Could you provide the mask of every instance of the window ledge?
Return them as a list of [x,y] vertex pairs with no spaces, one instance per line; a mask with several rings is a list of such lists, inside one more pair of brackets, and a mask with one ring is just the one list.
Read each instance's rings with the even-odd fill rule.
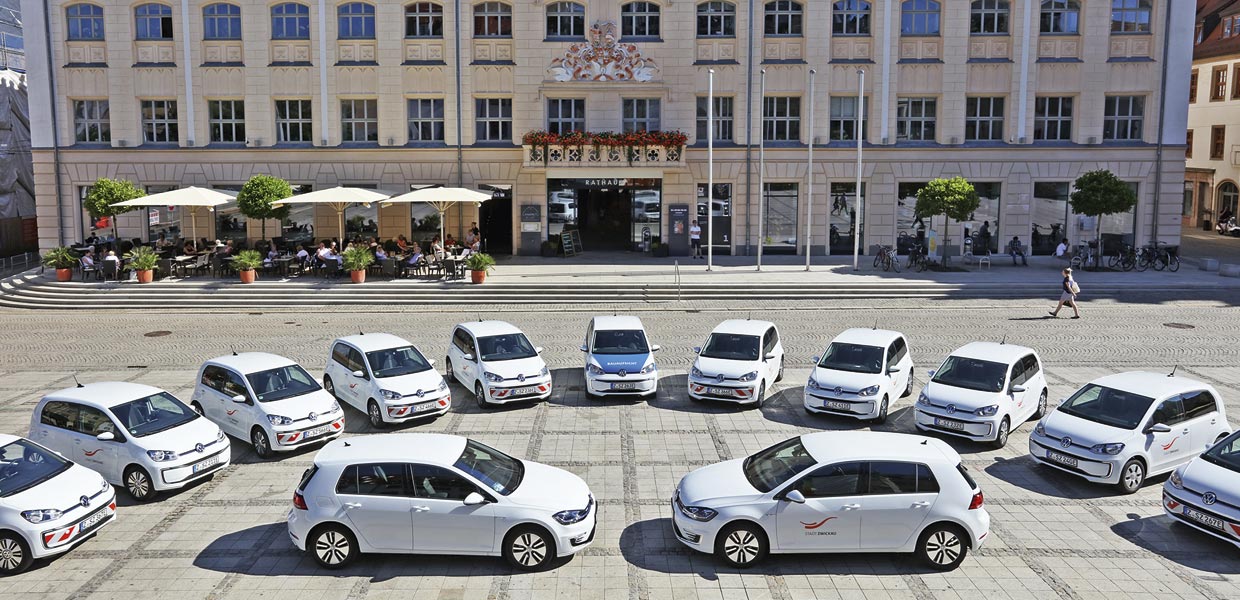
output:
[[318,147],[312,142],[299,142],[279,141],[274,144],[264,147],[275,149],[312,149]]
[[943,60],[936,58],[902,58],[897,60],[897,64],[943,64]]
[[622,36],[620,40],[622,42],[661,43],[665,41],[659,36]]
[[401,147],[415,149],[435,149],[446,148],[447,146],[446,142],[442,140],[438,141],[409,141]]
[[807,64],[804,59],[764,59],[760,64],[767,65],[790,65]]
[[241,67],[245,66],[244,62],[235,61],[233,62],[205,62],[200,65],[203,68],[218,68]]
[[763,38],[782,39],[796,39],[805,37],[801,34],[764,34]]
[[515,61],[509,60],[476,60],[469,63],[472,66],[514,66],[516,65]]
[[310,61],[286,61],[284,62],[273,62],[268,65],[268,67],[276,68],[297,67],[312,67],[314,64]]
[[982,64],[1010,63],[1014,62],[1009,58],[1004,57],[992,58],[980,58],[970,58],[966,61],[967,63]]
[[1009,32],[981,32],[977,33],[970,33],[970,37],[1011,37],[1012,34]]
[[901,33],[898,37],[905,38],[940,38],[942,34],[938,33],[912,34],[907,34]]
[[729,39],[736,40],[736,35],[704,36],[700,36],[696,36],[696,40],[725,40]]
[[132,64],[132,68],[175,68],[176,64],[173,62],[156,62],[140,63],[142,62]]
[[441,35],[437,36],[405,36],[403,39],[407,41],[430,40],[442,40],[445,38]]
[[1078,37],[1081,35],[1078,30],[1075,32],[1042,32],[1037,35],[1040,37]]
[[343,141],[338,143],[335,147],[341,149],[372,149],[381,147],[378,141]]
[[869,33],[832,33],[831,36],[833,38],[849,38],[853,39],[862,38],[868,38],[873,36]]
[[1041,63],[1083,63],[1082,59],[1075,57],[1040,57],[1034,62]]
[[873,60],[869,59],[831,59],[827,64],[874,64]]
[[692,63],[695,66],[726,65],[739,65],[739,61],[732,59],[727,59],[723,60],[699,60]]
[[68,63],[64,65],[64,68],[108,68],[108,63],[94,63],[88,62],[86,63]]
[[111,142],[74,141],[72,144],[61,146],[65,148],[90,149],[108,149],[112,148]]
[[[724,148],[739,148],[744,146],[731,140],[715,140],[713,145],[715,149]],[[699,141],[687,146],[688,148],[695,149],[709,149],[709,144],[705,141]]]
[[1145,32],[1115,32],[1114,31],[1110,32],[1110,36],[1125,36],[1123,37],[1132,36],[1150,36],[1153,34],[1147,31]]
[[515,149],[520,149],[520,146],[511,141],[477,141],[470,146],[477,148],[492,148]]
[[247,144],[244,142],[210,142],[205,145],[197,147],[199,149],[237,149],[246,148]]
[[340,67],[375,67],[379,66],[377,61],[339,61],[333,66]]
[[577,42],[583,42],[587,39],[583,36],[548,36],[543,39],[543,42],[552,43]]
[[1134,56],[1132,57],[1111,57],[1106,61],[1109,63],[1152,63],[1157,61],[1151,57]]
[[402,66],[446,66],[446,62],[442,60],[408,60],[401,63]]

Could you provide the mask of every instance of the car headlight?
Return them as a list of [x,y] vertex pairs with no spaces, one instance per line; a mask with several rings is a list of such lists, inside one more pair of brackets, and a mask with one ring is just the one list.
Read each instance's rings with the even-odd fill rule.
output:
[[489,372],[484,372],[484,376],[487,381],[492,382],[501,382],[505,379],[503,377],[493,373]]
[[442,380],[437,388],[437,391],[441,391],[440,392],[448,390],[449,386],[446,380]]
[[1035,427],[1034,434],[1041,436],[1046,436],[1046,430],[1043,422],[1039,421]]
[[157,462],[163,462],[175,460],[179,457],[176,452],[163,450],[151,450],[147,452],[148,456],[153,460]]
[[701,522],[706,522],[711,520],[718,514],[716,510],[707,507],[691,506],[685,505],[678,500],[676,504],[681,514],[693,520]]
[[588,517],[592,509],[594,501],[591,495],[585,508],[581,509],[566,510],[555,513],[553,517],[557,522],[563,525],[569,525],[580,522]]
[[702,371],[696,366],[691,367],[690,376],[696,378],[704,378]]
[[101,480],[101,484],[100,491],[107,491],[111,486],[112,485],[105,480]]
[[604,370],[599,366],[592,363],[587,365],[587,371],[592,375],[604,375]]
[[1169,481],[1172,486],[1178,489],[1183,489],[1183,482],[1181,473],[1180,469],[1176,469],[1170,474]]
[[1121,443],[1103,443],[1101,444],[1096,444],[1090,448],[1091,452],[1098,454],[1116,455],[1123,451],[1125,444]]
[[28,521],[36,524],[51,521],[58,519],[62,516],[62,512],[57,509],[38,509],[25,511],[20,514]]
[[985,406],[975,410],[974,414],[978,416],[992,416],[996,414],[999,408],[997,404],[993,405]]
[[268,415],[267,418],[272,425],[280,426],[283,425],[288,425],[292,424],[293,420],[287,417],[278,415]]
[[401,394],[393,391],[382,389],[381,388],[380,393],[381,397],[385,400],[399,400],[404,396]]
[[546,377],[550,375],[549,367],[543,366],[539,373],[540,378],[541,377]]
[[647,374],[654,373],[657,369],[657,363],[651,362],[640,370],[639,374]]
[[747,382],[756,380],[758,376],[758,371],[753,371],[738,377],[738,381]]
[[876,395],[879,391],[879,386],[875,385],[864,388],[858,391],[857,395],[863,397],[872,396]]
[[924,406],[930,406],[930,401],[928,397],[925,392],[921,392],[918,397],[917,404]]
[[223,442],[226,438],[226,436],[222,429],[217,432],[217,435],[216,442]]

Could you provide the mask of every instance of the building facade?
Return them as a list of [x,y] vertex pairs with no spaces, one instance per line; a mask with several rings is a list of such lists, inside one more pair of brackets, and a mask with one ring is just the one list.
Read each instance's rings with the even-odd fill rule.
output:
[[1182,214],[1184,226],[1211,228],[1219,219],[1219,215],[1227,211],[1235,215],[1240,199],[1240,157],[1237,153],[1236,136],[1240,134],[1240,0],[1198,0],[1194,38],[1193,59],[1188,97],[1189,113],[1187,134],[1185,198]]
[[[805,0],[675,2],[664,0],[329,2],[325,0],[47,0],[24,0],[31,75],[32,126],[41,246],[78,241],[100,225],[82,213],[80,200],[96,177],[125,177],[152,191],[186,185],[237,188],[254,173],[276,174],[304,190],[349,184],[399,193],[421,185],[445,184],[496,190],[496,199],[446,215],[449,232],[480,220],[492,252],[534,253],[566,229],[579,229],[586,249],[645,250],[655,241],[682,242],[687,220],[699,219],[719,252],[830,253],[852,253],[854,230],[863,253],[885,244],[905,250],[927,224],[913,219],[913,196],[929,178],[962,175],[974,183],[984,201],[972,220],[947,226],[949,241],[982,232],[996,251],[1014,236],[1048,254],[1060,237],[1087,238],[1093,221],[1073,217],[1066,202],[1073,179],[1089,169],[1108,168],[1133,185],[1141,201],[1132,213],[1103,218],[1101,230],[1117,239],[1179,241],[1192,21],[1189,0]],[[439,223],[429,209],[378,205],[353,207],[345,214],[348,234],[427,237]],[[267,228],[290,240],[339,236],[335,212],[304,209]],[[188,235],[190,228],[173,209],[119,216],[120,236],[146,238],[163,231]],[[226,205],[198,227],[198,236],[258,238],[261,228]],[[860,211],[856,205],[857,137],[864,138]],[[706,100],[713,72],[714,126],[708,133]],[[671,135],[622,135],[642,131],[684,132],[684,147]]]

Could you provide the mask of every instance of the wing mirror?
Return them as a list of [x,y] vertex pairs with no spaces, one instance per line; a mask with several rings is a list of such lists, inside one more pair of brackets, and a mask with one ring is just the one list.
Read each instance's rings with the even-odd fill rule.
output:
[[652,352],[656,352],[660,351],[661,347],[662,346],[657,345],[653,345],[652,344],[651,349]]
[[427,361],[429,365],[432,365],[436,364],[436,359],[428,359]]
[[895,374],[901,372],[902,369],[898,366],[892,366],[887,369],[887,373],[890,374]]
[[474,355],[469,353],[465,353],[462,358],[467,361],[473,361],[474,359]]
[[486,498],[481,494],[477,492],[470,492],[463,501],[463,504],[467,506],[474,506],[486,503]]
[[99,433],[96,437],[97,441],[108,442],[115,441],[116,437],[114,433],[110,431],[106,431]]
[[365,373],[361,370],[356,370],[351,373],[354,377],[361,378],[365,378]]
[[763,359],[764,361],[769,360],[771,360],[775,358],[775,354],[773,353],[768,353],[764,355]]
[[543,347],[535,347],[535,350],[536,354],[542,354],[544,349]]
[[238,394],[231,397],[232,402],[243,404],[247,403],[247,397],[241,394]]
[[821,356],[816,355],[812,357],[812,360],[813,364],[817,365],[821,360]]
[[1022,393],[1026,391],[1025,386],[1019,385],[1012,385],[1010,389],[1011,393]]
[[798,490],[791,490],[784,495],[784,499],[790,502],[800,504],[804,504],[806,500],[803,494]]
[[1145,429],[1144,433],[1168,433],[1173,430],[1167,425],[1162,423],[1156,423],[1151,425]]
[[927,373],[927,378],[931,380],[934,376],[936,372],[936,370],[928,370]]
[[700,348],[702,347],[693,347],[692,350],[695,354],[700,354],[702,349]]
[[583,343],[580,347],[580,351],[583,352],[587,352],[588,350],[587,346],[584,344]]

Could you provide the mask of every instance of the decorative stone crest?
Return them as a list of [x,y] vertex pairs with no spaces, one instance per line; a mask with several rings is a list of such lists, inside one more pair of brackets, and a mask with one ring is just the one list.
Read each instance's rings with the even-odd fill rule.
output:
[[643,82],[653,80],[659,69],[654,60],[642,56],[635,44],[618,43],[618,28],[614,21],[598,21],[590,27],[588,42],[571,44],[562,58],[554,59],[547,72],[554,81],[636,81]]

